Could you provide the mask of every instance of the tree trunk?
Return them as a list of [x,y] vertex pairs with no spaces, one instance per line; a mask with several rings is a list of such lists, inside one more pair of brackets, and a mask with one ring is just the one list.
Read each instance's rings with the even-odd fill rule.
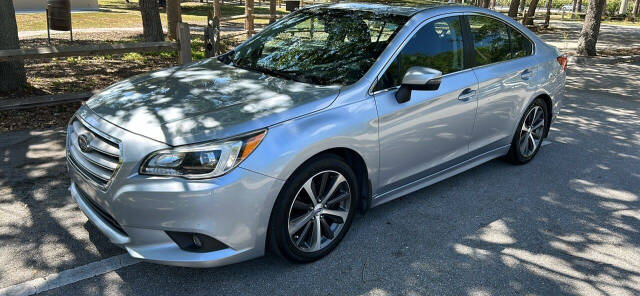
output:
[[222,17],[221,12],[221,0],[214,0],[213,9],[213,16],[218,17],[219,20]]
[[550,21],[551,10],[552,4],[552,0],[547,0],[546,8],[546,12],[544,24],[543,26],[545,29],[549,27]]
[[589,1],[589,5],[582,29],[579,38],[577,51],[579,55],[596,56],[596,45],[601,22],[601,18],[603,13],[606,0],[593,0]]
[[489,8],[491,1],[492,0],[483,0],[482,7],[485,8]]
[[632,16],[634,17],[638,17],[638,15],[640,8],[640,0],[636,0],[634,4],[633,10],[632,12]]
[[167,19],[168,33],[167,38],[171,40],[176,40],[177,23],[182,22],[180,0],[167,0],[167,9],[166,7]]
[[159,11],[158,4],[157,0],[139,0],[139,4],[142,17],[143,26],[143,30],[144,40],[149,42],[154,41],[164,41],[164,36]]
[[[518,9],[520,2],[520,0],[511,0],[509,8],[508,16],[512,18],[516,18],[517,17]],[[525,0],[521,0],[523,1]]]
[[622,0],[620,4],[620,8],[618,14],[625,14],[627,10],[628,6],[628,0]]
[[[17,26],[14,7],[12,0],[0,0],[0,50],[9,49],[20,49]],[[23,61],[12,61],[10,62],[0,62],[0,92],[9,92],[17,90],[24,86],[26,83],[26,77]]]
[[254,32],[254,0],[246,0],[245,3],[245,13],[246,17],[245,22],[245,30],[247,30],[247,37],[251,37]]
[[539,0],[531,0],[531,1],[528,8],[527,13],[526,21],[525,25],[533,25],[534,23],[535,12],[538,4]]
[[270,23],[271,23],[275,22],[277,18],[276,17],[276,0],[270,0],[270,5],[269,9],[270,13]]
[[521,12],[525,12],[524,11],[526,4],[526,0],[521,0],[520,3],[519,11]]
[[577,6],[577,10],[578,12],[582,12],[582,10],[583,0],[578,0]]

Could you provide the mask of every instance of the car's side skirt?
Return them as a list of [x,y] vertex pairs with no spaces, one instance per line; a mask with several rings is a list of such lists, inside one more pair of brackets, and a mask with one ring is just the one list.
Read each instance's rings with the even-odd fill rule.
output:
[[508,152],[510,145],[506,145],[494,149],[442,170],[412,182],[407,184],[375,196],[372,199],[372,203],[371,207],[377,206],[408,194],[458,174],[496,158],[504,155]]

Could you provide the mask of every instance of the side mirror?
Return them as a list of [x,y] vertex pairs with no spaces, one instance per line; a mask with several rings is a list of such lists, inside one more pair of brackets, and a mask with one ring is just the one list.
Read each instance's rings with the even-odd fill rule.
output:
[[404,103],[410,100],[412,90],[437,90],[441,84],[442,72],[434,69],[425,67],[414,66],[409,68],[403,78],[401,86],[395,96],[398,103]]

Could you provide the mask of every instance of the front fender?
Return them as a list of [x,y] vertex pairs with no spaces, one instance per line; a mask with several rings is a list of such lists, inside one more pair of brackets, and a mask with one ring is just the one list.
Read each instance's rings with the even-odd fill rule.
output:
[[377,184],[379,161],[378,126],[377,111],[373,98],[369,98],[357,102],[323,110],[298,118],[287,121],[270,127],[266,137],[257,149],[241,164],[243,168],[282,180],[287,180],[297,168],[313,156],[330,149],[339,148],[345,148],[353,150],[361,156],[365,162],[374,189]]

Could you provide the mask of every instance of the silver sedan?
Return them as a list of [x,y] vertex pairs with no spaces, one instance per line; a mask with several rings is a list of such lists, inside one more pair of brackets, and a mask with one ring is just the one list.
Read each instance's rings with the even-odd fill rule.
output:
[[566,57],[516,22],[497,13],[477,7],[447,5],[420,7],[398,7],[368,4],[332,4],[303,8],[280,20],[226,54],[186,65],[133,77],[105,89],[82,106],[68,125],[67,158],[71,180],[71,194],[84,213],[112,242],[125,248],[131,256],[158,263],[197,267],[219,266],[258,257],[270,250],[293,262],[308,262],[319,259],[333,250],[347,233],[357,211],[362,212],[501,156],[518,165],[533,160],[559,111],[565,79]]

